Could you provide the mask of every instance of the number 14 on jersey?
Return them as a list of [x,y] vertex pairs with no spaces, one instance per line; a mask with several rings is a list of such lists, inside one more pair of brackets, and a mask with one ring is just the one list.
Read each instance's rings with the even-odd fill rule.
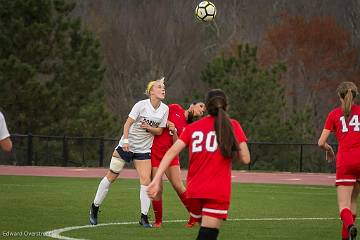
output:
[[[353,130],[357,132],[360,131],[360,126],[359,119],[358,115],[353,115],[350,121],[349,122],[349,126],[353,126],[354,128]],[[347,127],[346,121],[344,116],[343,116],[339,118],[341,119],[340,120],[342,124],[342,132],[348,132],[349,130],[348,125]]]

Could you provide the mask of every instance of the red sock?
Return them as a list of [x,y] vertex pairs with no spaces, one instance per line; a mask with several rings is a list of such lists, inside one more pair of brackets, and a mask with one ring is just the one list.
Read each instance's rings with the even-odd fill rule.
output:
[[346,231],[349,227],[349,226],[354,224],[353,217],[352,213],[351,213],[350,209],[346,208],[342,209],[342,210],[340,214],[340,217],[343,222],[343,224],[345,225]]
[[183,194],[178,195],[183,204],[190,213],[190,208],[189,204],[187,200],[187,196],[186,191],[182,193]]
[[342,239],[345,240],[343,239],[348,239],[349,238],[348,229],[346,228],[344,223],[342,223]]
[[162,210],[163,208],[162,199],[158,200],[153,200],[152,203],[153,208],[155,217],[155,222],[158,223],[162,223]]

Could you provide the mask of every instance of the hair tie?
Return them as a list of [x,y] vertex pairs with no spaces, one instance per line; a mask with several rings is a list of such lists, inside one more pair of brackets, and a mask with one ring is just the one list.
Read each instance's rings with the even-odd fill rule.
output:
[[155,81],[150,81],[147,85],[145,92],[145,94],[149,95],[150,93],[151,88],[152,88],[156,81],[154,80]]

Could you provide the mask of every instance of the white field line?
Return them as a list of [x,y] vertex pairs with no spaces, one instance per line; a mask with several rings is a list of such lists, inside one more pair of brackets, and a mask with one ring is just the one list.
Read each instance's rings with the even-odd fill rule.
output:
[[[113,223],[104,223],[96,225],[94,225],[72,226],[53,230],[45,232],[44,233],[43,235],[49,237],[56,239],[69,240],[87,240],[85,239],[79,238],[75,238],[63,236],[61,234],[69,231],[87,228],[95,228],[104,226],[115,225],[129,225],[140,224],[137,222],[115,222]],[[337,220],[340,218],[320,217],[311,217],[301,218],[291,217],[289,218],[243,218],[227,219],[227,221],[320,221],[333,220]],[[168,220],[166,221],[162,221],[166,223],[187,222],[187,220]]]

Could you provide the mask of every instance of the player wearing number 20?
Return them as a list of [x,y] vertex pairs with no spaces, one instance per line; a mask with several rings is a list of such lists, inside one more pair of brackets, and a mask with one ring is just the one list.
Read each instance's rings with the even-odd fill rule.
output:
[[339,145],[336,157],[336,181],[339,212],[343,224],[342,233],[342,239],[347,239],[352,240],[356,239],[357,230],[354,224],[356,216],[357,199],[360,187],[359,183],[360,179],[360,124],[359,120],[360,112],[360,106],[354,104],[353,100],[358,93],[356,85],[351,82],[342,82],[338,87],[337,92],[341,102],[341,107],[336,108],[330,112],[327,119],[322,133],[318,142],[319,146],[326,151],[327,161],[334,160],[335,156],[333,149],[326,141],[332,131],[335,132]]
[[152,182],[149,186],[148,191],[149,196],[153,198],[159,193],[161,177],[173,158],[183,149],[187,146],[189,147],[189,156],[190,160],[187,178],[187,189],[188,205],[191,216],[202,220],[197,240],[216,240],[218,234],[221,221],[227,218],[230,201],[231,187],[231,161],[233,156],[247,165],[250,161],[250,155],[248,150],[246,137],[240,125],[236,120],[230,119],[226,112],[227,108],[227,99],[223,91],[219,89],[215,89],[208,92],[206,100],[206,105],[209,115],[185,127],[179,138],[174,144],[166,153],[161,162],[157,172]]

